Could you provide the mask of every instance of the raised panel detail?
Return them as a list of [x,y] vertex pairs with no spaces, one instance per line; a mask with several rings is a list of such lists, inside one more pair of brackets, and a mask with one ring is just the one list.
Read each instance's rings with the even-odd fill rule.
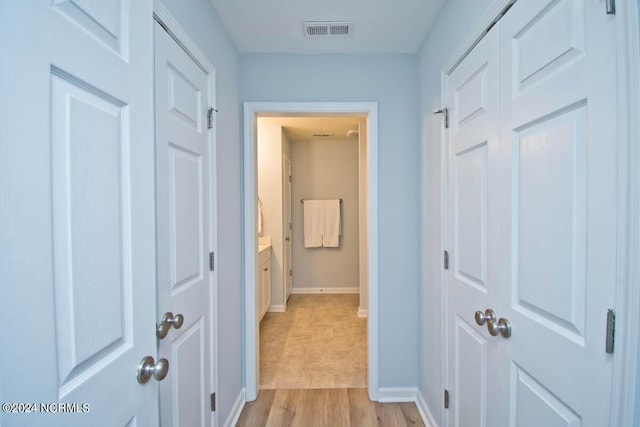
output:
[[515,422],[511,424],[520,427],[536,427],[540,426],[551,427],[578,427],[582,425],[581,417],[546,388],[539,382],[518,366],[514,364],[512,367],[512,386],[515,392],[511,394],[512,398],[511,406],[513,414],[512,416]]
[[455,104],[458,129],[463,126],[486,111],[486,99],[487,95],[486,91],[487,77],[487,64],[485,63],[458,87],[455,93]]
[[175,293],[182,287],[195,283],[203,277],[203,258],[204,254],[202,236],[203,219],[201,215],[202,209],[202,171],[201,156],[171,144],[169,148],[170,219],[171,234],[170,238],[171,252],[171,268],[172,288]]
[[127,349],[131,341],[130,309],[131,305],[130,224],[128,141],[126,136],[127,108],[123,103],[55,69],[51,81],[52,127],[52,193],[56,334],[60,394],[63,395],[86,375]]
[[196,85],[191,82],[173,66],[170,63],[167,70],[168,88],[169,99],[168,104],[169,112],[175,116],[182,122],[195,130],[200,131],[201,127],[202,114],[199,114],[202,108],[202,94]]
[[486,142],[485,142],[455,154],[455,163],[454,204],[456,225],[455,229],[456,253],[455,272],[458,279],[475,287],[486,293],[487,263],[486,253],[487,249],[487,228],[486,224],[487,206],[487,169],[488,155]]
[[554,0],[514,36],[512,45],[514,57],[513,65],[514,69],[514,93],[548,76],[556,70],[573,61],[584,54],[585,46],[585,21],[583,0]]
[[127,37],[129,5],[129,0],[98,1],[86,0],[54,0],[52,4],[62,13],[77,24],[91,35],[125,58],[129,55],[127,47],[128,42]]
[[468,324],[456,315],[454,337],[455,341],[454,356],[455,363],[454,370],[455,391],[454,396],[455,426],[473,426],[484,427],[486,423],[487,361],[487,343],[484,337],[477,332],[475,327]]
[[549,327],[579,343],[583,343],[585,322],[586,274],[587,151],[586,130],[586,105],[583,104],[540,120],[535,124],[515,132],[513,142],[513,211],[512,236],[514,240],[513,293],[517,309]]
[[206,379],[204,374],[205,352],[204,344],[205,340],[204,319],[200,318],[172,344],[171,357],[172,362],[173,400],[173,426],[205,426],[205,383]]

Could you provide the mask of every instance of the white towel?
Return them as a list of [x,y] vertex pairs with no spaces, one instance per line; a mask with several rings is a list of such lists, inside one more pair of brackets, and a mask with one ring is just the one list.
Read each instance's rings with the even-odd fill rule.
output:
[[324,228],[322,237],[323,247],[339,247],[339,238],[341,226],[340,215],[340,199],[334,199],[332,200],[323,200],[323,218]]
[[305,200],[303,205],[304,213],[304,244],[305,248],[321,247],[323,242],[324,218],[323,212],[324,210],[324,202],[320,200]]

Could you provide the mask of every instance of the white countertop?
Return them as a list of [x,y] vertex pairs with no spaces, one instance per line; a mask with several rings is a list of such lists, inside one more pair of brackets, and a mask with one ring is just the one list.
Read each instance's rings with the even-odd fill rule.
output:
[[260,253],[264,251],[269,249],[271,246],[271,244],[259,244],[258,247],[258,253]]

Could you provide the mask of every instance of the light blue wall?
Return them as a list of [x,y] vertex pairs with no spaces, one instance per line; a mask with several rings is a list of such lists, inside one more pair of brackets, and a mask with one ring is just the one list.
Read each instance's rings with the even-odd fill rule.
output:
[[442,118],[433,115],[433,109],[442,107],[440,95],[441,91],[441,73],[444,63],[448,61],[479,20],[492,4],[494,0],[450,0],[445,2],[419,52],[419,72],[420,116],[422,133],[421,154],[422,232],[421,283],[419,289],[419,299],[420,303],[418,340],[419,344],[419,389],[437,422],[441,422],[443,403],[441,330],[443,329],[441,305],[441,288],[442,256],[440,244],[441,228],[441,163],[440,137]]
[[210,2],[206,0],[162,0],[163,3],[216,68],[216,106],[219,110],[216,117],[217,165],[218,226],[216,231],[218,239],[218,251],[216,263],[218,270],[218,313],[219,351],[218,408],[221,426],[227,419],[235,401],[243,386],[242,371],[242,319],[241,210],[240,121],[240,105],[238,89],[239,57]]
[[241,101],[376,101],[379,107],[379,355],[379,387],[417,387],[417,298],[419,250],[419,148],[418,95],[416,89],[418,85],[418,64],[416,55],[242,55],[240,63]]

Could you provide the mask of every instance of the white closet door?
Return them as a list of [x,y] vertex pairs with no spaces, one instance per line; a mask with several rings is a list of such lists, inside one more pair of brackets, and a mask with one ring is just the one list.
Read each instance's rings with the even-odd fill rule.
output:
[[616,265],[617,192],[616,179],[617,154],[614,17],[605,14],[603,2],[580,0],[519,0],[500,22],[501,86],[501,132],[500,251],[502,293],[507,295],[495,308],[498,315],[509,319],[514,331],[510,339],[496,338],[502,349],[500,370],[510,376],[509,394],[503,397],[502,404],[509,407],[511,426],[608,426],[613,355],[605,353],[605,331],[607,308],[613,308]]
[[0,422],[4,427],[30,425],[65,426],[148,426],[158,424],[157,382],[152,379],[144,385],[136,382],[136,369],[143,356],[155,356],[154,161],[153,143],[151,1],[96,2],[85,0],[2,1],[0,7],[0,174],[1,306],[2,318],[0,371],[2,402],[31,402],[30,413],[1,413]]
[[500,372],[496,354],[499,349],[485,327],[478,326],[474,319],[475,312],[496,306],[503,295],[499,295],[497,248],[499,224],[497,220],[498,182],[498,69],[498,26],[491,30],[448,78],[447,102],[450,112],[448,159],[449,197],[449,268],[448,272],[449,294],[449,390],[451,395],[450,414],[451,426],[497,426],[495,412],[502,409],[494,390],[499,390],[495,375]]
[[[613,307],[616,280],[617,156],[615,80],[614,21],[600,3],[581,0],[518,0],[448,78],[447,98],[451,113],[449,136],[449,384],[451,395],[450,422],[456,426],[608,426],[613,357],[605,352],[607,310]],[[511,323],[511,336],[490,335],[486,325],[477,326],[472,313],[488,308]]]
[[165,312],[183,315],[184,322],[180,329],[171,328],[165,337],[159,341],[159,357],[167,358],[171,365],[168,376],[160,387],[161,420],[164,425],[183,426],[211,426],[211,408],[208,400],[211,391],[211,274],[209,270],[209,175],[210,153],[207,123],[208,95],[208,76],[157,22],[155,28],[156,125],[158,269],[158,323]]

